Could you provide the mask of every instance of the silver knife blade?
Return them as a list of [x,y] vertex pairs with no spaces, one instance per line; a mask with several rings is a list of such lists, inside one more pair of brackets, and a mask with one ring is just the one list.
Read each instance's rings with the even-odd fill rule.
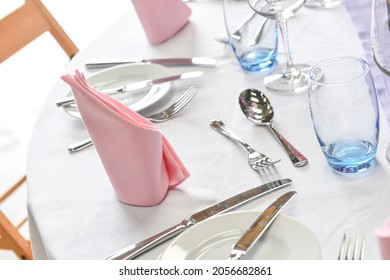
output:
[[[150,87],[150,86],[167,82],[176,80],[180,80],[199,77],[205,74],[201,71],[194,71],[190,72],[186,72],[181,74],[155,79],[141,81],[129,83],[119,87],[108,89],[102,90],[100,91],[108,95],[111,95],[119,93],[130,92]],[[73,95],[71,96],[65,97],[57,101],[56,104],[57,106],[62,107],[67,106],[75,102]]]
[[86,68],[90,69],[95,68],[103,68],[110,67],[123,64],[134,63],[150,63],[159,64],[167,66],[194,66],[213,67],[216,63],[216,59],[203,57],[194,57],[192,58],[172,58],[140,59],[120,59],[122,60],[98,59],[88,60],[85,64]]
[[231,250],[229,260],[240,260],[243,256],[249,252],[249,251],[257,241],[266,231],[282,210],[292,198],[296,195],[296,191],[289,191],[281,196],[274,202],[263,212],[260,215],[233,246]]
[[129,246],[110,255],[105,258],[107,260],[121,260],[132,259],[160,244],[172,238],[191,226],[210,217],[223,213],[258,197],[265,195],[271,192],[287,186],[291,184],[291,179],[282,179],[273,181],[251,189],[224,200],[213,205],[192,215],[189,218],[185,219],[180,223],[157,234],[138,243]]

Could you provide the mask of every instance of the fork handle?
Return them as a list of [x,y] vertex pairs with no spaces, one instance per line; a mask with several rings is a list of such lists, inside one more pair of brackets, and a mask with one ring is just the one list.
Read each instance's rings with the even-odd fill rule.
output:
[[210,126],[211,128],[227,137],[236,141],[242,145],[249,151],[251,148],[248,144],[244,142],[241,138],[232,131],[224,124],[222,120],[217,119],[212,121],[211,120]]
[[295,148],[292,144],[288,142],[286,138],[284,138],[280,132],[271,124],[268,125],[268,126],[279,141],[286,151],[291,161],[295,167],[302,167],[308,164],[308,159]]

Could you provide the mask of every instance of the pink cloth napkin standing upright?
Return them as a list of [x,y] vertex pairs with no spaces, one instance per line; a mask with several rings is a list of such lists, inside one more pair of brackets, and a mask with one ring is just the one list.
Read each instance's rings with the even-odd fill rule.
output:
[[191,14],[191,9],[181,0],[132,0],[133,5],[137,13],[147,37],[150,43],[157,45],[167,40],[178,32],[186,25]]
[[78,71],[73,75],[65,75],[61,78],[71,86],[81,117],[91,137],[118,199],[127,204],[142,206],[152,206],[162,202],[169,188],[174,188],[188,178],[189,174],[181,161],[160,130],[152,123],[118,101],[90,87],[82,73]]

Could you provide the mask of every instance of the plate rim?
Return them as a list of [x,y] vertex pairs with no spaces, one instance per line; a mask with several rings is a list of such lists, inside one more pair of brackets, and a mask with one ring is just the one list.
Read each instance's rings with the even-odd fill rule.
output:
[[[155,72],[160,71],[166,73],[163,75],[174,75],[174,71],[164,66],[159,64],[149,63],[126,63],[114,66],[103,69],[92,74],[86,78],[89,85],[91,79],[93,79],[97,76],[106,75],[107,73],[119,71],[125,71],[130,68],[137,68],[141,67],[144,68],[148,68],[153,67]],[[131,107],[131,106],[136,107],[133,110],[137,112],[141,111],[151,106],[157,102],[161,99],[168,93],[172,86],[172,82],[166,82],[159,85],[154,85],[151,87],[158,87],[155,94],[154,93],[155,98],[147,98],[148,102],[143,104],[147,95],[146,93],[142,98],[131,104],[126,104],[126,106]],[[69,106],[63,106],[63,110],[69,115],[78,119],[82,119],[77,109],[74,105]],[[65,97],[71,96],[71,89],[66,93]]]
[[[250,218],[253,223],[255,218],[263,212],[259,210],[239,210],[237,211],[229,212],[218,215],[205,220],[199,223],[194,225],[182,233],[178,236],[166,247],[164,251],[160,253],[158,259],[163,260],[187,260],[187,258],[180,257],[176,258],[168,255],[170,249],[182,239],[192,234],[193,231],[196,231],[196,229],[199,225],[203,224],[203,226],[213,222],[215,220],[221,219],[221,217],[231,216],[238,215],[246,215],[251,214]],[[320,260],[322,258],[321,254],[321,250],[319,241],[312,231],[306,226],[302,223],[296,219],[290,216],[283,214],[279,214],[278,218],[281,217],[284,221],[293,222],[295,225],[300,227],[308,233],[312,237],[312,241],[314,241],[313,252],[313,258],[311,259],[316,259]],[[247,228],[233,227],[226,231],[237,230],[243,231]],[[225,229],[224,226],[221,230],[221,232],[225,232]],[[211,234],[210,237],[214,237]],[[226,255],[226,259],[229,257]],[[249,226],[251,222],[247,225]]]

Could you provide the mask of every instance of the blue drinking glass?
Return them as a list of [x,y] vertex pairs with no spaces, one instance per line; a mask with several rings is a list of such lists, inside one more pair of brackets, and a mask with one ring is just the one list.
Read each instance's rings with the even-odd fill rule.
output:
[[340,173],[357,173],[368,169],[374,164],[377,151],[379,132],[379,111],[376,91],[367,62],[362,59],[353,57],[341,57],[326,60],[312,67],[309,73],[309,99],[312,122],[318,141],[327,160],[332,169]]
[[232,50],[242,69],[249,72],[262,72],[270,69],[276,62],[276,58],[278,50],[278,31],[276,21],[261,16],[255,13],[250,7],[247,0],[224,0],[223,5],[224,16],[227,38]]

